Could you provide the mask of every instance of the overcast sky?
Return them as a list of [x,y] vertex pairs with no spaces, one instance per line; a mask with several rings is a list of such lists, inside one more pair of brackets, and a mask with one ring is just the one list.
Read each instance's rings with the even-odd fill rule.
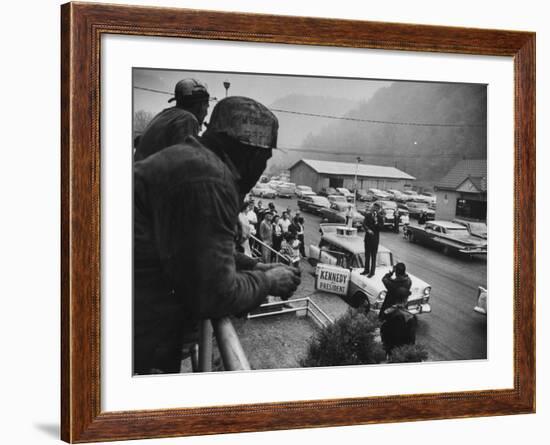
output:
[[[177,81],[190,76],[207,84],[211,97],[223,98],[225,94],[223,83],[226,79],[230,84],[229,95],[248,96],[268,106],[279,99],[292,94],[297,94],[309,96],[320,96],[357,101],[367,101],[379,89],[392,83],[387,81],[376,81],[360,79],[342,79],[311,77],[287,76],[263,74],[241,74],[233,73],[146,69],[134,69],[134,87],[142,87],[172,92]],[[144,110],[156,113],[169,106],[167,102],[170,96],[146,91],[142,91],[134,88],[134,111]],[[329,114],[330,110],[318,110]]]

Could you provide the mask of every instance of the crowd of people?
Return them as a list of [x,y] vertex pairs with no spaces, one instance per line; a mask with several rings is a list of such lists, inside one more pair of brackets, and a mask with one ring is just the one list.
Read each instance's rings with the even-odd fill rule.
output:
[[301,258],[305,258],[304,219],[298,210],[293,216],[290,207],[280,213],[271,201],[266,208],[261,200],[257,202],[251,199],[242,206],[239,218],[240,226],[239,243],[240,251],[249,256],[254,256],[253,251],[261,252],[262,262],[267,264],[279,262],[280,256],[293,266],[298,267]]

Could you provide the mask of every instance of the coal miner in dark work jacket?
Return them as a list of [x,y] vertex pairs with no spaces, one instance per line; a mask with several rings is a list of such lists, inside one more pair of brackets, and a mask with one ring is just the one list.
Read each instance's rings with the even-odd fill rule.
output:
[[[184,143],[164,149],[140,162],[134,163],[134,372],[140,374],[155,372],[179,372],[183,337],[194,332],[199,320],[247,312],[261,304],[267,295],[290,295],[299,283],[299,278],[289,268],[275,267],[269,270],[258,270],[255,262],[235,255],[235,231],[240,204],[244,195],[259,178],[271,153],[270,149],[257,155],[246,151],[245,146],[230,135],[213,132],[202,139],[187,137]],[[262,118],[268,111],[249,99],[232,97],[219,102],[217,106],[232,113],[247,107],[257,106],[253,109]],[[276,142],[276,117],[272,117],[275,136],[271,138]],[[239,129],[238,123],[231,121]]]
[[381,215],[376,212],[370,212],[365,215],[363,223],[363,228],[365,232],[364,242],[365,248],[365,267],[362,274],[371,277],[373,276],[376,268],[376,260],[379,242],[379,233],[383,225],[383,220]]
[[134,157],[135,161],[139,161],[167,147],[184,142],[187,136],[197,136],[207,113],[209,102],[209,95],[205,85],[194,79],[183,79],[176,84],[174,97],[169,102],[176,101],[176,106],[165,109],[155,116],[148,125],[144,132],[139,138]]

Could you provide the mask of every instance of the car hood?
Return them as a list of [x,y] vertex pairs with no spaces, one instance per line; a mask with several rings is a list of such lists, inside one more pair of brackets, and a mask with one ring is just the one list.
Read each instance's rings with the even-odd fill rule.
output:
[[[379,293],[386,290],[386,289],[382,281],[383,276],[390,270],[388,267],[378,267],[375,272],[374,276],[370,278],[360,273],[364,270],[361,268],[352,269],[352,280],[361,287],[369,290],[373,295],[375,299]],[[430,285],[419,278],[409,273],[408,275],[412,282],[411,289],[411,294],[408,299],[408,302],[422,298],[424,289]]]

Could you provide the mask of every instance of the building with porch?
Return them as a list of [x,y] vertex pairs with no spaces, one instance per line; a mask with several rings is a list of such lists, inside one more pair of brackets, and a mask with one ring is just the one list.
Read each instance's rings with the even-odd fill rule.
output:
[[456,218],[466,219],[480,221],[486,221],[487,203],[487,161],[484,159],[470,159],[460,161],[443,179],[436,184],[434,188],[436,193],[436,219],[449,220]]
[[355,188],[355,176],[357,173],[357,188],[367,190],[370,188],[376,188],[384,190],[392,189],[401,190],[409,189],[416,178],[394,167],[363,164],[302,159],[290,167],[290,180],[297,185],[307,185],[317,192],[326,187],[344,187],[351,190]]

